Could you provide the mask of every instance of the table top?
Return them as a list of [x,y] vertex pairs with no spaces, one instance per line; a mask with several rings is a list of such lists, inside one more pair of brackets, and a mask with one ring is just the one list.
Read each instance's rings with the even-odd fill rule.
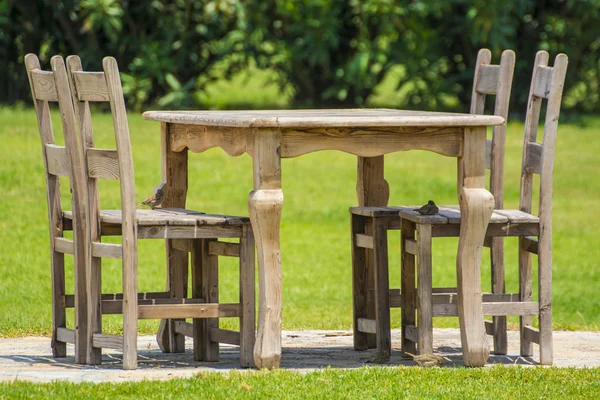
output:
[[402,110],[386,109],[303,109],[299,110],[250,110],[206,111],[148,111],[143,114],[143,119],[179,124],[248,128],[308,128],[331,127],[388,127],[399,126],[414,127],[425,126],[430,127],[441,126],[445,127],[456,126],[491,126],[504,124],[505,120],[501,116]]

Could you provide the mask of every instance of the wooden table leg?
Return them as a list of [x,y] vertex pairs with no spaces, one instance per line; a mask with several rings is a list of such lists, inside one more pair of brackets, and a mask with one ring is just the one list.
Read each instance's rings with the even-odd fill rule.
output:
[[464,138],[463,157],[459,159],[458,178],[458,195],[462,218],[457,260],[458,308],[464,363],[468,366],[484,366],[489,356],[489,351],[482,310],[482,299],[480,269],[482,248],[486,229],[494,207],[494,197],[484,188],[485,178],[485,170],[484,166],[486,139],[486,127],[475,127],[465,129]]
[[282,299],[282,286],[280,240],[280,224],[283,201],[283,192],[281,188],[280,133],[278,129],[257,129],[255,133],[253,161],[254,171],[254,189],[249,196],[249,213],[257,247],[258,261],[259,293],[258,329],[254,352],[254,360],[257,368],[279,368],[281,355]]
[[[389,198],[389,187],[387,182],[384,178],[384,156],[378,156],[376,157],[358,157],[357,170],[357,197],[359,206],[387,206]],[[358,274],[366,275],[366,288],[364,288],[364,294],[375,288],[374,257],[373,249],[365,249],[364,265],[355,265],[356,268],[363,268],[367,271],[354,271]],[[358,337],[355,337],[355,342],[367,342],[367,348],[376,348],[376,335],[359,332]],[[376,306],[374,302],[362,304],[356,296],[353,302],[356,305],[360,304],[366,308],[366,317],[370,319],[376,319]],[[367,227],[366,234],[372,234],[372,227]],[[362,309],[359,313],[363,313]]]
[[[170,207],[185,208],[188,183],[188,158],[187,149],[180,152],[171,151],[169,132],[169,124],[161,122],[161,144],[162,178],[165,183],[165,197],[162,203],[163,207]],[[188,270],[188,253],[174,248],[171,240],[166,240],[167,290],[171,292],[171,297],[187,297]],[[174,320],[162,320],[157,335],[157,342],[163,352],[185,352],[185,335],[176,333]]]

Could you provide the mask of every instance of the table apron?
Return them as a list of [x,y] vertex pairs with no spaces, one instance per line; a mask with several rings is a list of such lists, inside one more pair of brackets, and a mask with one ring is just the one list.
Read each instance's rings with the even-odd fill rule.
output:
[[[280,129],[281,139],[280,156],[285,159],[323,150],[337,150],[363,157],[375,157],[398,151],[411,150],[425,150],[451,157],[460,157],[463,153],[463,141],[464,127],[401,127],[367,128],[326,128],[296,129],[288,128]],[[236,128],[180,124],[169,124],[170,144],[171,150],[177,152],[187,149],[193,152],[201,152],[214,147],[222,148],[228,155],[237,156],[246,153],[253,155],[254,149],[254,135],[258,128]]]

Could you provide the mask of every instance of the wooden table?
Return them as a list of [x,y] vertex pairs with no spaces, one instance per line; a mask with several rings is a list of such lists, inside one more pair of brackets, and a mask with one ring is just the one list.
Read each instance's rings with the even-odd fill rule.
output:
[[[284,196],[281,187],[281,158],[290,158],[321,150],[339,150],[358,156],[358,179],[357,186],[358,204],[362,206],[386,206],[390,192],[383,175],[383,155],[392,152],[415,149],[431,151],[458,159],[457,191],[462,217],[457,260],[458,308],[465,365],[481,366],[486,363],[489,353],[482,311],[480,281],[480,264],[484,235],[494,204],[493,196],[484,188],[485,168],[486,126],[505,124],[503,117],[478,115],[379,109],[348,109],[343,110],[212,111],[150,111],[143,114],[144,119],[162,122],[163,173],[167,183],[165,206],[184,207],[187,189],[187,151],[200,152],[218,146],[232,156],[248,153],[253,159],[254,189],[249,196],[249,214],[256,239],[259,269],[259,318],[254,356],[257,368],[278,368],[281,356],[282,287],[282,261],[280,249],[280,222]],[[167,245],[170,270],[176,270],[183,257]]]

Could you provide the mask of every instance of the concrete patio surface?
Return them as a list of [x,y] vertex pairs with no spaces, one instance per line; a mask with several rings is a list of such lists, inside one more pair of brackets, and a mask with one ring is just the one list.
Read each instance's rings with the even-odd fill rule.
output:
[[[0,339],[0,381],[22,380],[40,382],[62,381],[77,382],[117,382],[191,377],[201,372],[225,372],[239,368],[237,346],[221,346],[221,361],[216,363],[193,362],[191,339],[186,342],[186,352],[178,354],[165,354],[160,351],[153,336],[141,336],[138,341],[139,364],[136,371],[124,371],[120,362],[120,353],[106,350],[103,357],[103,364],[99,366],[88,366],[75,364],[71,346],[67,358],[55,359],[51,356],[50,339],[45,337],[35,337]],[[400,351],[400,330],[392,330],[393,353],[387,364],[375,364],[371,361],[375,356],[375,350],[359,352],[352,349],[352,333],[348,331],[311,331],[284,331],[281,368],[299,371],[309,371],[330,366],[334,368],[358,368],[364,366],[392,367],[401,365],[419,368],[413,360],[402,358]],[[600,332],[554,332],[554,367],[600,367]],[[462,367],[462,360],[459,329],[434,329],[434,353],[448,358],[443,367]],[[530,358],[519,357],[518,332],[510,331],[509,336],[509,353],[505,356],[490,355],[487,366],[498,364],[529,366],[536,366],[539,359],[538,345],[534,345],[534,356]]]

